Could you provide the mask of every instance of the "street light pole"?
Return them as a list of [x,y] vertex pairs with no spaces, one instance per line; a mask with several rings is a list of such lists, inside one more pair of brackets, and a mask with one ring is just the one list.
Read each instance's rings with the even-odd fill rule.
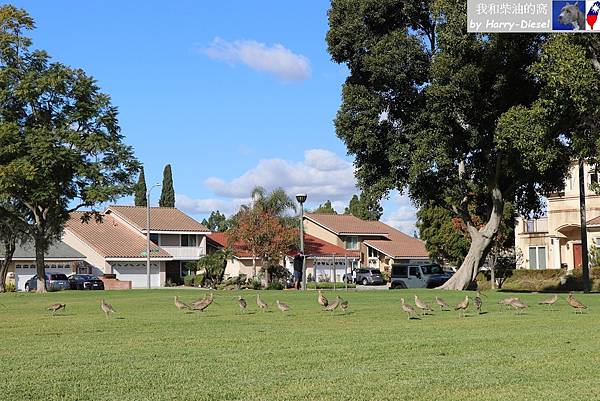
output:
[[150,236],[150,194],[153,188],[160,186],[161,184],[157,183],[148,189],[146,196],[146,203],[147,201],[146,210],[146,216],[147,240],[146,253],[147,261],[146,259],[147,288],[151,290],[151,275],[150,273],[151,269]]
[[302,274],[303,290],[307,290],[306,267],[304,249],[304,233],[303,220],[304,212],[303,205],[307,198],[307,194],[297,194],[295,199],[299,202],[301,210],[300,219],[300,248],[302,255]]

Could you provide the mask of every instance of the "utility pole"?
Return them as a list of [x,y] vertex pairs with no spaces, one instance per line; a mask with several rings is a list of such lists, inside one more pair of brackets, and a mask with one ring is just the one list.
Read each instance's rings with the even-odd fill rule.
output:
[[580,158],[579,163],[579,188],[580,210],[581,243],[582,249],[581,248],[582,256],[582,267],[583,289],[585,293],[589,293],[591,289],[589,273],[589,262],[587,238],[587,228],[585,190],[585,183],[584,160]]

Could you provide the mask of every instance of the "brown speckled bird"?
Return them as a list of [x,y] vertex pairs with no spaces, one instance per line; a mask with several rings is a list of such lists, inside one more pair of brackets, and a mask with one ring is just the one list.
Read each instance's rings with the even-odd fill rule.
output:
[[203,300],[194,303],[193,308],[194,311],[198,311],[202,312],[208,308],[213,302],[214,298],[212,292],[209,297]]
[[512,302],[516,300],[518,301],[520,299],[516,297],[510,297],[501,300],[497,303],[503,307],[503,309],[506,308],[510,309]]
[[240,295],[239,298],[238,303],[241,311],[245,311],[247,307],[247,303],[245,299]]
[[406,314],[407,312],[407,317],[410,321],[411,315],[415,315],[415,310],[413,306],[409,304],[405,303],[405,302],[404,298],[401,298],[401,303],[402,309]]
[[437,296],[435,298],[437,304],[440,306],[441,310],[450,309],[450,308],[447,302],[443,299]]
[[425,303],[425,302],[420,299],[419,299],[417,295],[414,295],[414,299],[416,307],[421,310],[421,314],[426,313],[432,311],[428,304]]
[[339,306],[345,314],[347,310],[349,305],[347,300],[343,300],[340,304]]
[[464,300],[459,303],[454,309],[459,311],[459,316],[461,316],[461,314],[464,318],[465,312],[469,306],[469,299],[468,295],[466,295]]
[[186,309],[190,309],[190,306],[185,303],[181,301],[180,301],[178,296],[175,296],[174,299],[175,306],[176,306],[178,310]]
[[539,305],[545,305],[549,308],[550,307],[556,303],[558,299],[558,295],[556,294],[550,298],[543,300],[538,302]]
[[510,304],[510,306],[517,310],[517,314],[519,314],[520,315],[524,309],[528,308],[528,306],[519,299],[517,298],[515,298]]
[[474,300],[475,305],[479,315],[480,313],[481,315],[482,302],[481,295],[479,291],[477,291],[476,296]]
[[66,304],[58,303],[57,303],[50,305],[47,309],[47,310],[51,310],[53,313],[53,315],[58,311],[61,309],[66,309]]
[[116,312],[112,306],[113,305],[108,304],[104,299],[102,299],[101,306],[102,311],[104,312],[107,319],[108,319],[110,313],[116,313]]
[[327,298],[323,295],[321,290],[318,290],[318,303],[323,307],[327,307],[329,303]]
[[571,291],[567,299],[567,303],[574,309],[575,309],[575,313],[579,313],[583,314],[583,309],[587,309],[587,306],[582,303],[573,297],[573,293]]
[[338,296],[337,295],[335,301],[327,306],[324,310],[327,311],[334,311],[338,308],[341,301],[341,298]]
[[278,309],[282,312],[286,312],[290,310],[290,306],[285,303],[281,302],[278,300],[276,300],[276,302]]
[[257,301],[256,299],[257,304],[261,310],[266,311],[268,308],[268,304],[261,299],[259,294],[257,294]]

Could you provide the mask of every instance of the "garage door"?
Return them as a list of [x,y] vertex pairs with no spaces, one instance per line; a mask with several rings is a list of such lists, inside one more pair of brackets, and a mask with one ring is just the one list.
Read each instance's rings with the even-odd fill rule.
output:
[[[18,290],[24,291],[25,283],[35,275],[36,275],[36,268],[34,264],[25,264],[15,263],[15,272],[16,286]],[[55,273],[61,273],[67,275],[72,274],[72,269],[69,267],[62,267],[66,265],[56,264],[51,264],[46,267],[46,274]]]
[[[132,288],[147,288],[147,273],[146,264],[142,263],[125,263],[121,264],[112,264],[113,270],[119,280],[124,281],[131,281],[132,285]],[[159,268],[157,264],[151,264],[151,287],[160,287],[160,279]]]

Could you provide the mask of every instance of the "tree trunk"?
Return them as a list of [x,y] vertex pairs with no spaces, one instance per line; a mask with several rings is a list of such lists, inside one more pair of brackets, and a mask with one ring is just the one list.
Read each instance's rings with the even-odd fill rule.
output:
[[494,238],[499,228],[502,218],[504,203],[502,194],[497,187],[492,190],[492,196],[493,206],[488,223],[480,230],[471,225],[467,226],[468,231],[471,238],[471,244],[469,250],[458,271],[444,284],[437,288],[451,290],[466,290],[475,279],[479,271],[481,265],[487,256],[493,245]]
[[6,289],[5,286],[8,269],[12,261],[13,256],[16,248],[14,241],[6,240],[4,242],[4,260],[0,264],[0,293],[4,293]]
[[34,239],[36,258],[36,263],[37,285],[36,293],[46,293],[45,262],[46,241],[44,237],[40,235],[36,235]]

